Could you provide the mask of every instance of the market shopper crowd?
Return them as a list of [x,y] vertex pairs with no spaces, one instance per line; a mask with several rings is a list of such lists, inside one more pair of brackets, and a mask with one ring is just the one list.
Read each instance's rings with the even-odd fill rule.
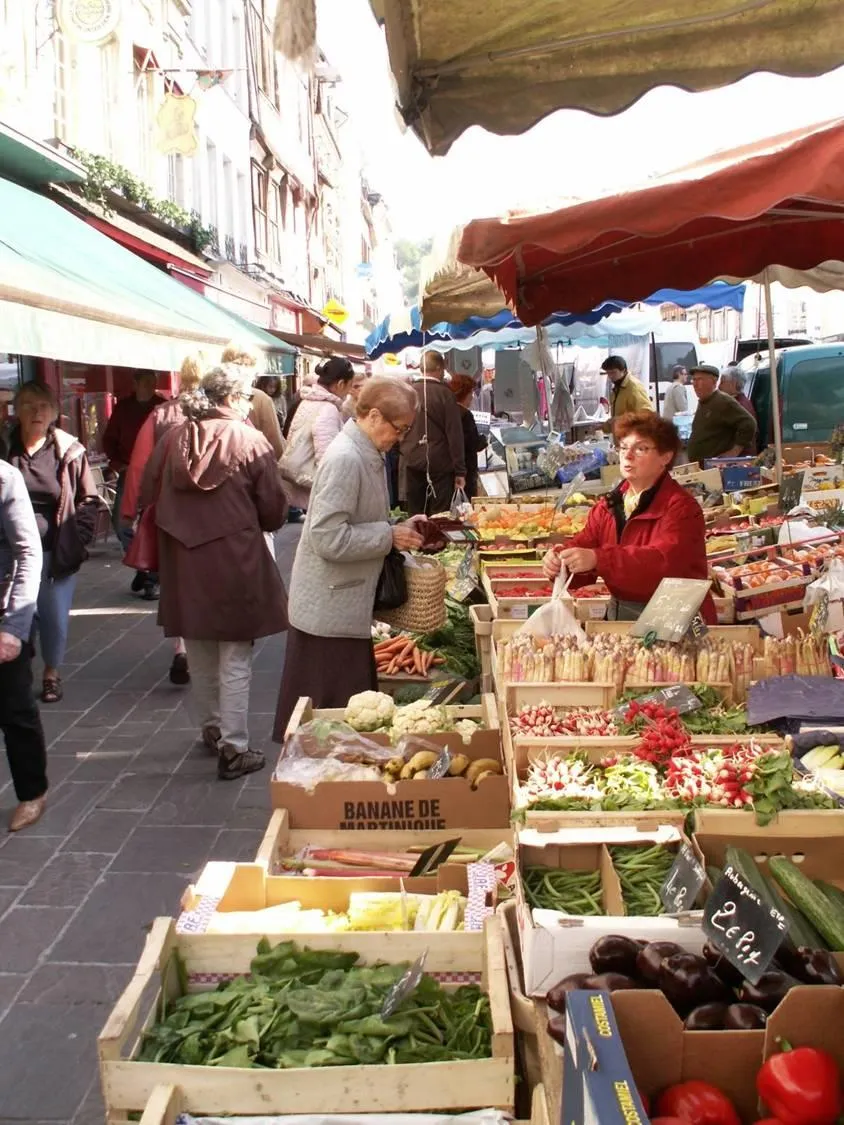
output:
[[[137,371],[132,395],[117,402],[102,444],[117,479],[117,496],[111,516],[130,565],[139,558],[131,589],[158,604],[158,621],[175,648],[169,677],[175,685],[191,684],[191,702],[200,738],[215,758],[220,779],[233,779],[264,767],[264,753],[250,745],[248,721],[252,652],[255,639],[287,632],[286,656],[273,735],[280,742],[298,698],[309,695],[317,707],[342,706],[352,694],[378,687],[370,630],[377,589],[387,555],[420,547],[419,518],[450,509],[456,497],[478,491],[478,453],[485,445],[470,409],[475,381],[462,375],[449,378],[441,354],[426,351],[421,374],[413,380],[362,376],[341,356],[325,360],[296,402],[280,407],[278,383],[266,383],[257,355],[231,344],[215,367],[201,353],[186,357],[180,373],[180,395],[168,400],[156,393],[154,373]],[[76,576],[106,511],[80,443],[57,427],[58,405],[48,388],[28,382],[15,397],[15,421],[0,452],[0,561],[5,577],[0,625],[0,718],[18,804],[9,827],[15,831],[35,822],[44,811],[47,788],[45,744],[32,682],[36,638],[44,665],[40,697],[45,704],[62,699],[61,669]],[[707,577],[702,509],[669,475],[681,444],[673,422],[658,416],[622,358],[610,356],[603,366],[612,383],[612,427],[623,480],[592,509],[585,529],[548,553],[543,564],[549,578],[566,571],[575,587],[603,579],[612,594],[610,617],[635,619],[663,577]],[[740,401],[741,381],[728,373],[718,391],[718,370],[704,365],[691,369],[691,381],[699,401],[688,449],[693,460],[741,452],[755,441],[755,420]],[[276,563],[273,538],[295,508],[306,514],[287,597]],[[399,451],[406,521],[394,522],[390,459]],[[672,391],[685,390],[685,369],[676,370]],[[710,597],[701,610],[706,621],[716,620]],[[676,393],[671,409],[683,407]]]

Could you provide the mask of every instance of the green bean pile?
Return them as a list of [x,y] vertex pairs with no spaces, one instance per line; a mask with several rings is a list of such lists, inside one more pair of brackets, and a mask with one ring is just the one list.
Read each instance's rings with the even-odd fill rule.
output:
[[674,854],[662,845],[620,846],[610,847],[612,862],[620,882],[623,902],[626,915],[635,916],[655,916],[665,912],[660,896],[660,890],[673,863]]
[[554,910],[575,915],[604,915],[602,897],[601,877],[599,872],[574,871],[544,866],[528,866],[523,869],[522,876],[526,899],[531,908]]

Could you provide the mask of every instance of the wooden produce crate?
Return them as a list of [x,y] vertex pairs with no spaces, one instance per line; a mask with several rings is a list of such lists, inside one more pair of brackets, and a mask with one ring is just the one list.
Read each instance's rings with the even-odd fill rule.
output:
[[[763,637],[758,627],[754,625],[717,625],[708,627],[707,637],[738,643],[749,643],[761,654],[763,643]],[[585,628],[587,635],[594,635],[605,632],[628,633],[633,625],[629,622],[599,621],[586,623]]]
[[[548,587],[552,585],[543,577],[522,580],[491,578],[485,570],[482,575],[482,584],[495,618],[509,618],[515,620],[526,620],[535,609],[549,600],[550,594]],[[537,593],[523,597],[499,596],[498,591],[513,585],[524,586],[526,590],[536,589]]]
[[305,846],[316,843],[323,848],[348,848],[352,845],[357,851],[390,852],[412,847],[423,849],[459,837],[462,846],[486,852],[503,843],[513,847],[513,829],[467,829],[456,833],[452,830],[406,831],[373,831],[350,839],[347,831],[321,831],[316,842],[312,830],[291,828],[288,810],[275,809],[254,861],[270,875],[281,874],[280,861],[283,857],[297,854]]
[[498,915],[501,925],[512,1016],[516,1037],[517,1063],[521,1079],[531,1091],[537,1090],[541,1082],[540,1060],[536,1034],[535,1002],[525,995],[523,980],[521,956],[515,901],[511,901],[498,907]]
[[[117,1125],[127,1114],[144,1110],[157,1087],[171,1085],[181,1089],[185,1111],[202,1114],[281,1114],[396,1113],[457,1110],[492,1106],[512,1112],[514,1105],[514,1038],[500,925],[494,916],[486,923],[482,987],[489,997],[493,1027],[492,1058],[442,1063],[298,1068],[279,1070],[164,1064],[137,1061],[141,1032],[154,1023],[163,1003],[182,994],[173,954],[181,957],[190,992],[213,990],[212,980],[247,974],[255,951],[254,937],[177,934],[173,920],[161,917],[154,922],[136,971],[98,1038],[99,1064],[108,1125]],[[429,941],[426,971],[433,975],[474,971],[478,963],[453,950],[452,935],[442,934],[442,940]],[[399,963],[416,959],[418,943],[410,943],[413,934],[380,934],[380,942],[361,963]],[[361,952],[363,934],[314,935],[306,944],[313,949]]]
[[[448,708],[453,717],[480,720],[484,725],[467,745],[457,731],[425,735],[425,741],[465,755],[473,760],[491,759],[502,763],[502,776],[488,777],[474,790],[466,777],[431,778],[399,781],[324,781],[309,790],[273,774],[270,780],[271,806],[288,810],[291,827],[323,831],[428,830],[478,828],[505,828],[509,823],[509,796],[495,698],[485,695],[483,704]],[[288,753],[288,741],[301,725],[315,718],[342,719],[342,710],[314,710],[309,698],[301,698],[288,725],[279,761]],[[362,736],[386,747],[390,745],[388,736],[376,732]]]
[[[188,1111],[184,1093],[180,1087],[173,1085],[160,1085],[155,1088],[150,1096],[140,1120],[140,1125],[177,1125],[180,1115]],[[550,1125],[546,1094],[541,1085],[536,1085],[531,1088],[531,1095],[529,1100],[530,1118],[516,1118],[512,1125]],[[241,1125],[242,1120],[235,1116],[231,1118],[231,1125]],[[123,1117],[116,1125],[129,1125],[128,1118]],[[266,1125],[273,1125],[273,1119],[262,1115]],[[332,1125],[332,1116],[325,1117],[325,1125]],[[281,1114],[277,1120],[287,1119],[287,1114]]]
[[471,605],[469,609],[470,618],[474,626],[476,650],[481,667],[481,682],[482,692],[487,693],[493,691],[492,682],[493,673],[492,652],[492,632],[493,614],[490,605]]

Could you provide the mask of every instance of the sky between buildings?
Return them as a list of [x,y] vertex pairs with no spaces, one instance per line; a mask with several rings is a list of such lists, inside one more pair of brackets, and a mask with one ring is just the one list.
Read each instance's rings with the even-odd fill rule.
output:
[[477,217],[499,214],[511,208],[545,205],[555,197],[588,197],[613,189],[620,190],[716,151],[839,115],[844,104],[844,67],[815,79],[789,79],[767,74],[754,75],[732,86],[693,95],[669,87],[654,90],[622,115],[605,119],[574,111],[558,111],[520,137],[500,137],[476,127],[461,136],[446,157],[431,158],[412,132],[403,132],[393,107],[394,95],[384,35],[373,18],[368,0],[318,0],[321,47],[343,77],[342,103],[351,116],[363,150],[371,186],[385,196],[397,236],[416,240]]

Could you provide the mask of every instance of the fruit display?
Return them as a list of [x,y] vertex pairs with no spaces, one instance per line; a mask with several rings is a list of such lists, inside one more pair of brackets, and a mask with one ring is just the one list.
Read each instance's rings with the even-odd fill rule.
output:
[[520,599],[541,600],[550,598],[552,591],[552,584],[548,582],[521,583],[493,581],[492,586],[494,595],[498,599]]
[[500,537],[524,543],[547,538],[550,534],[568,536],[584,529],[589,512],[589,502],[586,497],[580,496],[579,503],[567,505],[562,511],[551,505],[535,508],[501,505],[484,506],[476,510],[472,519],[481,541],[491,541]]
[[689,745],[673,753],[664,745],[657,751],[634,751],[609,755],[598,763],[591,763],[583,752],[538,755],[529,762],[524,781],[519,786],[520,805],[524,810],[566,812],[602,811],[607,812],[683,809],[708,807],[752,810],[759,825],[769,824],[779,811],[787,809],[822,809],[835,807],[835,801],[818,782],[795,771],[789,752],[762,747],[752,741],[725,747],[697,747]]
[[835,541],[823,542],[803,546],[787,547],[780,549],[780,557],[787,563],[805,566],[814,571],[818,570],[833,558],[844,558],[844,544],[840,539]]
[[779,588],[787,584],[800,584],[806,581],[801,568],[769,560],[761,560],[740,566],[730,568],[724,567],[713,567],[713,573],[723,588],[739,591],[753,591],[760,592],[769,588]]

